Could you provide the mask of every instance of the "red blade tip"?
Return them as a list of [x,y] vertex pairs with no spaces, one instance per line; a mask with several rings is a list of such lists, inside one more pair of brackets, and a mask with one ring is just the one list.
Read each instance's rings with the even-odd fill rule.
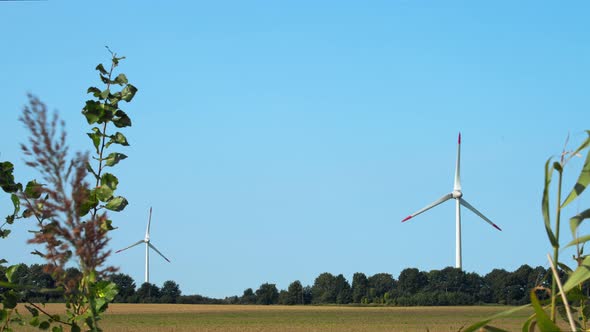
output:
[[406,217],[406,218],[401,221],[404,222],[412,218],[412,216],[410,216]]
[[461,134],[459,131],[458,140],[458,144],[461,144]]
[[494,227],[500,231],[502,231],[501,228],[500,229],[497,225],[493,224]]

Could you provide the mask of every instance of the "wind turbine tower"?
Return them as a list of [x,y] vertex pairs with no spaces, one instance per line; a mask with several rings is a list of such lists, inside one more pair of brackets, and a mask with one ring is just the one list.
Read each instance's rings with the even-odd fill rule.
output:
[[456,209],[456,268],[462,269],[461,232],[461,205],[470,210],[481,218],[495,228],[501,231],[500,227],[495,224],[464,199],[463,196],[460,178],[460,159],[461,139],[461,135],[459,132],[455,175],[453,191],[450,193],[443,196],[429,205],[403,219],[402,223],[448,200],[455,199]]
[[118,253],[138,245],[145,242],[145,282],[149,284],[149,249],[152,249],[168,262],[170,263],[170,260],[163,255],[155,246],[151,244],[150,239],[150,228],[152,212],[152,208],[150,206],[150,210],[148,222],[144,239],[140,240],[129,246],[122,249],[115,251]]

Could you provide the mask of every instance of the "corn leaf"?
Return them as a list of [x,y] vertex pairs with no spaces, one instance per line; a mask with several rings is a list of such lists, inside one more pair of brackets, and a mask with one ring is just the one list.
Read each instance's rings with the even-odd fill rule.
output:
[[587,155],[582,169],[574,187],[561,206],[564,207],[570,203],[584,191],[590,182],[590,151]]
[[559,327],[551,320],[547,314],[543,309],[537,297],[534,288],[530,293],[531,303],[534,309],[537,324],[541,331],[560,331]]
[[543,192],[542,203],[542,212],[544,220],[546,232],[553,247],[558,247],[558,243],[556,238],[551,228],[550,218],[549,213],[550,215],[549,206],[549,188],[551,181],[553,171],[550,166],[551,162],[551,158],[546,161],[545,167],[545,183]]

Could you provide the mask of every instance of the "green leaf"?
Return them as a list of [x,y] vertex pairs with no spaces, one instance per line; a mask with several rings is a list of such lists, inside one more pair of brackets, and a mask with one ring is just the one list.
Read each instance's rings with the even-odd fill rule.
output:
[[546,161],[545,167],[545,181],[542,200],[542,212],[544,220],[546,232],[553,247],[558,247],[559,245],[553,232],[551,228],[551,223],[549,213],[550,215],[549,206],[549,188],[551,181],[553,171],[550,167],[551,158]]
[[18,301],[13,291],[7,291],[9,292],[4,292],[4,300],[2,301],[2,305],[3,303],[5,309],[12,309],[16,308],[16,305]]
[[25,197],[34,199],[38,199],[41,196],[42,192],[42,185],[36,182],[36,180],[32,180],[27,183],[24,193],[25,193]]
[[85,216],[89,211],[97,206],[99,202],[95,190],[87,190],[86,194],[87,194],[86,200],[78,207],[80,216]]
[[7,193],[13,193],[18,191],[22,189],[22,185],[14,182],[14,178],[13,173],[14,167],[12,163],[7,161],[5,162],[0,162],[0,187]]
[[114,82],[115,82],[120,85],[123,85],[128,83],[128,80],[124,73],[123,75],[122,73],[115,78]]
[[590,209],[588,209],[570,219],[570,227],[572,234],[572,236],[575,240],[577,236],[577,230],[580,224],[581,224],[583,220],[590,218]]
[[100,76],[101,81],[105,84],[109,84],[114,82],[112,81],[108,78],[108,77],[104,75],[100,75]]
[[573,270],[570,267],[565,264],[561,262],[560,262],[557,264],[559,268],[563,270],[566,274],[571,275],[572,272],[573,274]]
[[105,162],[105,166],[111,166],[111,167],[117,164],[122,160],[126,159],[128,157],[125,155],[120,153],[112,152],[114,153],[110,153],[104,160]]
[[6,278],[9,283],[13,283],[12,277],[14,273],[19,266],[20,265],[12,265],[6,270],[5,274]]
[[3,293],[4,297],[4,301],[3,299],[2,303],[3,304],[5,309],[13,309],[16,307],[17,303],[17,298],[15,293],[11,290]]
[[516,312],[520,311],[521,310],[530,306],[530,304],[529,304],[517,307],[515,307],[510,309],[496,314],[491,316],[484,320],[473,324],[465,329],[464,332],[474,332],[483,327],[487,326],[488,323],[496,319],[499,319],[509,317]]
[[104,75],[108,75],[108,72],[107,72],[102,64],[99,64],[95,69],[99,71],[100,73]]
[[590,279],[590,256],[587,256],[583,261],[581,265],[577,267],[575,271],[571,275],[563,286],[564,292],[569,292],[572,288],[576,287],[580,284]]
[[11,232],[11,230],[9,229],[3,229],[5,230],[0,230],[0,238],[4,238],[8,237],[8,236]]
[[28,218],[30,217],[35,213],[30,209],[25,209],[22,214],[23,219],[24,218]]
[[522,332],[527,332],[534,331],[534,325],[532,327],[531,325],[533,322],[535,317],[535,315],[533,314],[526,320],[522,327]]
[[107,97],[109,96],[110,92],[110,90],[108,89],[106,89],[100,93],[99,98],[103,100],[108,98]]
[[39,316],[39,313],[38,309],[35,308],[31,306],[27,305],[25,305],[25,308],[30,312],[33,317]]
[[87,93],[92,93],[93,95],[93,96],[98,98],[100,96],[101,90],[95,87],[89,87],[87,91]]
[[94,170],[89,162],[86,163],[86,168],[88,172],[89,172],[97,179],[98,179],[98,175]]
[[534,288],[530,293],[531,303],[534,309],[536,318],[537,324],[541,331],[560,331],[559,327],[553,323],[547,314],[543,309],[537,297]]
[[111,144],[119,144],[125,146],[129,146],[128,142],[126,138],[122,133],[118,132],[114,133],[116,134],[110,136],[110,140],[106,145],[107,149]]
[[74,332],[81,332],[81,328],[75,323],[73,323],[71,327],[71,330],[69,331]]
[[119,212],[123,210],[128,204],[128,202],[124,197],[118,196],[110,199],[105,206],[106,209],[113,211]]
[[52,332],[63,332],[63,330],[62,326],[55,326],[52,328]]
[[107,202],[113,195],[113,190],[107,186],[102,186],[102,185],[95,188],[96,196],[100,202]]
[[93,127],[92,130],[93,132],[91,133],[87,133],[87,134],[91,139],[95,148],[97,155],[99,152],[99,147],[101,140],[102,136],[103,136],[101,132],[98,127]]
[[109,187],[110,189],[114,191],[117,187],[118,185],[118,181],[117,177],[110,173],[105,173],[101,178],[101,185]]
[[578,237],[576,238],[565,246],[566,248],[569,247],[576,245],[582,244],[587,242],[590,241],[590,235],[584,235],[586,236]]
[[113,119],[113,123],[117,128],[130,127],[132,124],[130,118],[128,117],[126,113],[121,110],[117,110]]
[[133,98],[137,91],[138,91],[137,88],[130,84],[127,84],[121,91],[121,99],[127,101],[125,102],[130,102]]
[[[11,200],[13,204],[14,209],[13,216],[13,218],[15,214],[16,216],[20,210],[20,201],[17,195],[13,194],[11,194]],[[11,222],[8,223],[11,224]]]
[[106,219],[104,219],[100,226],[101,230],[106,231],[110,231],[115,229],[116,228],[112,226],[112,220]]
[[582,169],[574,187],[563,203],[562,208],[566,206],[582,193],[586,188],[590,182],[590,151],[589,151],[585,160],[584,165]]
[[33,326],[34,327],[40,326],[39,325],[40,323],[39,318],[38,316],[34,316],[29,322],[29,325]]
[[83,107],[82,114],[86,117],[88,124],[91,124],[99,122],[100,120],[104,115],[104,108],[100,106],[102,105],[100,102],[92,100],[88,100],[88,102],[87,100],[84,109]]
[[44,321],[39,324],[39,329],[42,330],[48,330],[50,327],[50,323],[48,321]]

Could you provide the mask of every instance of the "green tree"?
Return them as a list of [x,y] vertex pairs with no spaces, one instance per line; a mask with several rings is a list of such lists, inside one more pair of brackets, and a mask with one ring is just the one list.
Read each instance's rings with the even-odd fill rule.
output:
[[425,273],[420,271],[415,268],[405,268],[400,274],[398,278],[398,289],[400,294],[406,295],[412,295],[422,291],[424,287],[428,284],[428,279]]
[[363,298],[367,298],[368,294],[368,279],[364,273],[356,272],[358,273],[354,273],[352,283],[352,303],[362,303]]
[[507,283],[510,273],[503,269],[494,269],[484,277],[485,282],[489,285],[492,291],[492,299],[493,303],[507,304]]
[[150,283],[143,283],[140,287],[136,292],[136,295],[140,303],[158,303],[161,295],[160,289],[157,285]]
[[136,285],[132,277],[126,274],[120,273],[117,273],[109,275],[108,279],[117,285],[118,293],[113,302],[130,302],[131,298],[135,293]]
[[277,304],[279,297],[279,293],[275,284],[263,283],[256,292],[256,303],[264,305]]
[[283,305],[290,305],[289,300],[289,294],[287,290],[280,290],[279,293],[278,300],[278,304]]
[[302,285],[300,281],[298,280],[297,280],[293,282],[288,286],[286,303],[285,304],[291,305],[304,304],[304,290]]
[[[370,294],[374,302],[378,302],[381,303],[383,298],[384,294],[393,290],[396,286],[396,282],[393,278],[391,274],[385,273],[378,273],[368,278],[368,282]],[[375,301],[376,298],[379,301]]]
[[171,280],[167,280],[169,281],[165,281],[161,289],[160,293],[161,295],[160,302],[165,303],[176,303],[181,294],[181,291],[179,285],[175,282]]
[[317,304],[323,304],[336,303],[337,292],[336,287],[336,277],[330,273],[326,272],[321,274],[315,279],[314,284],[311,289],[312,293],[312,303]]
[[352,292],[351,287],[347,280],[346,280],[342,274],[340,274],[335,278],[335,282],[336,302],[338,304],[347,304],[352,302]]
[[50,301],[52,299],[56,300],[63,297],[57,292],[48,292],[46,291],[55,288],[55,281],[50,274],[46,273],[43,265],[37,264],[33,264],[29,266],[29,274],[27,278],[27,285],[33,287],[31,291],[26,300],[31,302],[42,303]]
[[243,304],[256,304],[257,302],[256,295],[252,289],[253,288],[249,288],[245,290],[244,290],[243,294],[240,299],[240,303]]

